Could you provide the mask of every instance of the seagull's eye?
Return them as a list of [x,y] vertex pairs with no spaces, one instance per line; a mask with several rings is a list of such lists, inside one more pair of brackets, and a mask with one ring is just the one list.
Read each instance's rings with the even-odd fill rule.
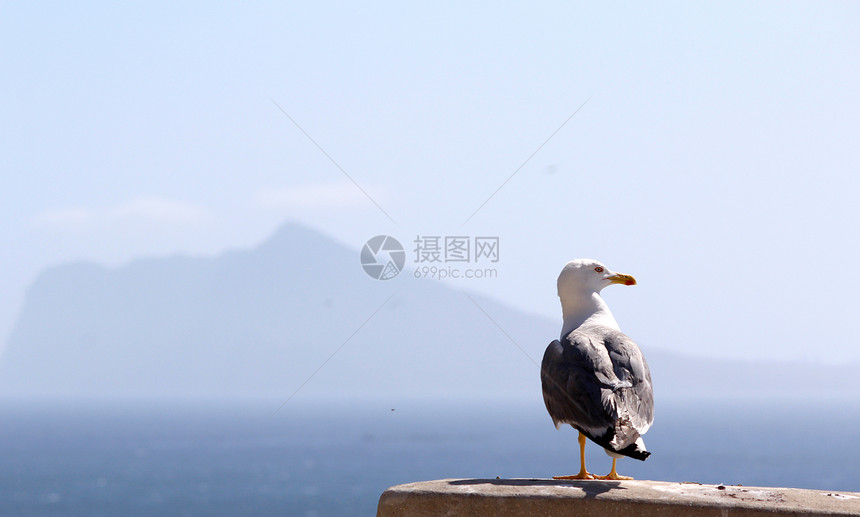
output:
[[594,270],[595,271],[598,273],[602,273],[604,270],[604,268],[599,266],[597,267],[595,267]]

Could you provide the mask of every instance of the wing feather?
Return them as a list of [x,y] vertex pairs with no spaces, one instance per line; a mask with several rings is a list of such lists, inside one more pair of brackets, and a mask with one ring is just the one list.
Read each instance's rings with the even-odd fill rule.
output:
[[619,379],[630,382],[633,388],[629,390],[623,390],[618,393],[618,405],[622,412],[628,416],[637,433],[641,435],[647,432],[653,422],[654,417],[653,390],[650,372],[644,356],[638,346],[627,336],[619,331],[614,331],[605,335],[603,340],[613,365],[614,372]]
[[594,327],[589,329],[573,331],[561,341],[555,340],[547,347],[541,366],[542,391],[547,409],[556,427],[563,423],[568,423],[608,449],[619,451],[633,448],[638,438],[647,431],[653,421],[653,394],[649,369],[643,355],[636,344],[620,331],[606,327]]

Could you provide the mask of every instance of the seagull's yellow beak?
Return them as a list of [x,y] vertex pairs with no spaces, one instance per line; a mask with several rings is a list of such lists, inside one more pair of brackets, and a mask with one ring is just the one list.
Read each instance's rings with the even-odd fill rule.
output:
[[629,286],[638,284],[633,276],[619,273],[617,273],[608,277],[607,278],[614,284],[621,284]]

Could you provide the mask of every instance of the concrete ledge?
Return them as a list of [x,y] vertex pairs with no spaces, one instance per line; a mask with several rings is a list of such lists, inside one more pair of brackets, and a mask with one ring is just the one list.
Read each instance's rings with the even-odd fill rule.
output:
[[448,479],[399,485],[389,488],[380,496],[377,517],[477,516],[492,515],[509,517],[530,516],[639,516],[753,516],[802,515],[817,516],[860,515],[860,493],[760,487],[709,485],[647,481],[573,481],[545,479]]

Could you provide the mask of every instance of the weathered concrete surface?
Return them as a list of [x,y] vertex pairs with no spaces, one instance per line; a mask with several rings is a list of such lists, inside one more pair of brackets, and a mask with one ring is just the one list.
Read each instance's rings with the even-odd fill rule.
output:
[[860,493],[737,486],[708,485],[647,481],[575,481],[544,479],[448,479],[399,485],[389,488],[380,496],[377,517],[486,516],[518,517],[523,516],[643,517],[654,516],[748,516],[807,515],[811,516],[860,515]]

